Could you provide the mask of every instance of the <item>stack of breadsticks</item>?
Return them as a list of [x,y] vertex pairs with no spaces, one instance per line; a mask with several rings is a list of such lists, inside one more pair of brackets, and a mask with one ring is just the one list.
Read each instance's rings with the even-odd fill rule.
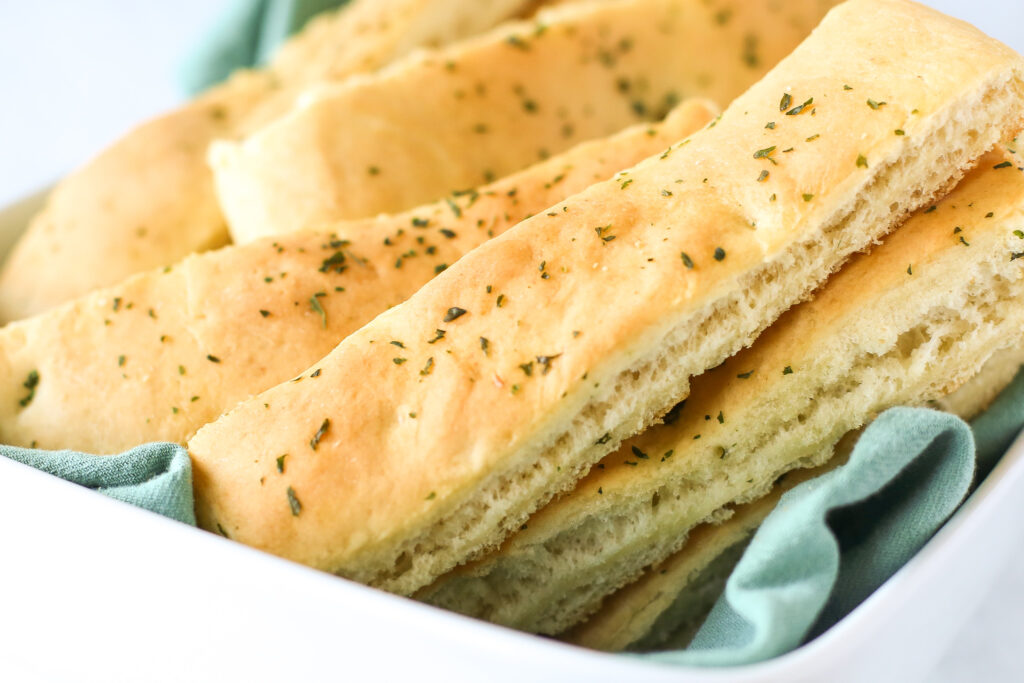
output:
[[109,453],[154,439],[186,443],[193,460],[198,520],[207,530],[326,571],[498,623],[603,649],[646,648],[683,644],[736,552],[784,489],[838,463],[860,429],[889,406],[944,404],[965,417],[979,411],[1016,371],[1024,326],[1024,174],[1011,141],[1024,124],[1024,60],[967,25],[905,0],[828,1],[591,0],[565,3],[359,0],[307,27],[266,69],[240,74],[194,103],[136,131],[60,184],[7,261],[0,279],[0,313],[15,321],[0,329],[0,435],[6,443]]

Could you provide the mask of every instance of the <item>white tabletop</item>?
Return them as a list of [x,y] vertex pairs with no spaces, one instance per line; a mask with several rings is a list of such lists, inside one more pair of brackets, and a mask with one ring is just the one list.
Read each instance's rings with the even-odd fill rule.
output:
[[[32,2],[0,1],[0,145],[0,206],[47,183],[89,158],[134,123],[173,105],[182,98],[174,80],[180,57],[226,0],[176,0],[172,2],[130,2],[126,0],[36,0]],[[1005,539],[1019,548],[1016,562],[1003,573],[928,680],[937,682],[988,681],[1016,681],[1024,679],[1020,646],[1024,632],[1024,523],[1017,537]],[[926,3],[971,21],[987,32],[1024,52],[1024,3],[1019,0],[931,0]]]

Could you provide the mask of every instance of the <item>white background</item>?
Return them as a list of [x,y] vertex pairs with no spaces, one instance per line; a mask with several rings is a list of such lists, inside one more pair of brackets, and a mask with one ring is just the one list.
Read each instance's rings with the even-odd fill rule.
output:
[[[53,180],[90,157],[135,122],[166,109],[182,98],[174,80],[182,56],[226,0],[0,0],[0,206]],[[1024,519],[1020,535],[1005,542],[1019,546],[1018,559],[991,588],[989,595],[928,679],[934,681],[1024,681]],[[1024,0],[934,0],[926,3],[970,21],[1019,50],[1024,51]]]

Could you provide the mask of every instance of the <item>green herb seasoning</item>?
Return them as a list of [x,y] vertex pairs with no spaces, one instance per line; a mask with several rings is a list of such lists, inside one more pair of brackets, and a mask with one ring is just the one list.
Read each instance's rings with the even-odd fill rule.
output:
[[1007,168],[1012,166],[1012,163],[1009,161],[1005,161],[1000,163],[993,166],[994,169],[998,169]]
[[33,369],[28,374],[26,379],[22,385],[29,392],[26,396],[19,400],[19,405],[24,408],[30,404],[34,398],[35,392],[40,380],[40,376],[37,370]]
[[405,348],[404,344],[400,341],[393,340],[389,342],[390,344],[404,349]]
[[452,230],[445,228],[440,229],[440,233],[447,238],[451,239],[456,237],[456,233]]
[[863,154],[859,154],[856,161],[856,166],[858,167],[869,168],[867,159]]
[[503,294],[499,294],[496,299],[496,306],[497,308],[501,308],[503,304],[505,297]]
[[310,298],[309,302],[312,310],[320,316],[323,330],[327,328],[327,315],[320,302],[318,296],[315,295]]
[[434,365],[434,357],[429,357],[423,369],[421,369],[420,374],[422,376],[430,375],[432,373]]
[[302,506],[293,489],[290,485],[287,489],[287,497],[290,509],[293,516],[299,516],[302,510]]
[[872,110],[877,110],[888,103],[884,101],[876,101],[870,98],[867,100],[867,104]]
[[126,359],[125,355],[120,355],[119,354],[117,363],[119,367],[123,367],[125,365]]
[[768,129],[774,130],[777,124],[773,121],[771,121],[766,124],[765,128]]
[[481,349],[485,355],[488,355],[489,349],[489,340],[484,337],[480,337],[479,340]]
[[720,424],[724,424],[724,416],[722,412],[723,411],[720,411],[717,416],[717,420]]
[[322,423],[309,442],[312,450],[316,451],[321,440],[330,427],[330,419],[325,418]]
[[550,370],[551,361],[559,357],[562,354],[556,354],[554,355],[542,355],[536,356],[536,362],[543,368],[541,375],[546,375]]
[[772,163],[777,165],[777,161],[770,156],[775,152],[776,146],[772,146],[770,147],[758,150],[753,154],[753,158],[758,159],[766,159]]
[[792,98],[789,93],[785,93],[780,100],[779,109],[780,112],[783,112],[790,108],[790,106],[792,103]]
[[270,311],[264,309],[260,309],[259,312],[261,316],[265,318],[270,316],[271,315]]
[[276,468],[279,473],[283,473],[284,471],[285,460],[288,454],[286,453],[276,458]]
[[815,195],[814,194],[804,193],[802,196],[805,202],[809,202],[813,199]]
[[751,370],[744,373],[741,373],[737,374],[737,378],[742,379],[747,379],[751,377],[754,373],[754,370]]
[[897,136],[903,136],[905,135],[905,131],[901,129],[895,129],[893,133]]
[[813,96],[803,103],[793,108],[786,112],[786,115],[791,116],[799,115],[807,107],[813,103]]
[[791,367],[787,365],[783,370],[781,374],[786,375],[793,374],[793,371]]
[[722,261],[726,257],[726,253],[724,249],[720,247],[716,247],[713,256],[716,261]]
[[757,179],[758,182],[763,182],[767,180],[770,174],[768,170],[762,170]]
[[603,436],[596,441],[596,445],[603,445],[607,443],[611,440],[611,434],[606,432]]
[[447,204],[456,218],[462,218],[462,210],[452,198],[446,196],[445,200]]
[[395,357],[392,359],[394,364],[399,365],[403,364],[407,362],[407,358],[401,357]]
[[507,44],[511,45],[511,46],[524,51],[529,51],[529,44],[520,37],[516,35],[509,35],[506,39]]
[[520,363],[518,367],[523,371],[526,376],[532,376],[533,370],[533,361],[529,361],[531,362],[521,364]]
[[631,451],[637,458],[644,459],[649,459],[649,456],[643,451],[633,444],[631,447]]
[[219,363],[221,362],[220,358],[209,353],[206,357],[208,361],[209,361],[213,363]]
[[446,331],[438,328],[439,329],[435,329],[435,336],[426,343],[430,344],[434,344],[439,341],[445,338]]
[[693,269],[695,266],[693,261],[691,257],[685,252],[681,252],[681,258],[682,262],[687,269]]
[[452,307],[447,310],[442,322],[451,322],[459,318],[468,312],[466,310],[458,307]]

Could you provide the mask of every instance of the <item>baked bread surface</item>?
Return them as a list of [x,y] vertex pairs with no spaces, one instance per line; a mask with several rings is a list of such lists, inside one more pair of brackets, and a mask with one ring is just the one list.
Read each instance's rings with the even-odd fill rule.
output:
[[866,424],[879,412],[895,405],[923,405],[946,395],[977,374],[992,355],[1003,348],[1017,349],[1024,340],[1024,274],[1021,269],[1024,239],[1014,232],[1024,219],[1024,175],[1002,152],[990,154],[947,198],[912,218],[869,254],[858,256],[826,284],[811,301],[789,310],[749,348],[694,381],[692,393],[670,421],[631,440],[601,462],[573,491],[530,517],[526,529],[510,537],[501,550],[427,591],[422,597],[433,603],[527,630],[556,634],[596,610],[603,596],[639,576],[645,566],[662,561],[683,544],[691,527],[715,517],[723,506],[755,499],[768,492],[779,475],[793,468],[817,465],[829,458],[841,436]]
[[213,145],[210,156],[218,192],[235,243],[303,228],[319,222],[400,211],[499,178],[584,140],[605,136],[641,120],[656,120],[684,97],[706,97],[724,106],[752,84],[803,39],[833,3],[820,0],[748,0],[741,5],[701,0],[608,0],[570,4],[543,11],[531,21],[503,25],[494,31],[435,52],[409,57],[372,76],[357,78],[311,91],[291,113],[244,140]]
[[[343,338],[408,296],[468,251],[526,218],[670,145],[706,124],[717,113],[709,102],[682,102],[662,123],[637,126],[602,140],[583,143],[560,155],[460,197],[397,214],[321,226],[322,232],[301,232],[190,257],[175,266],[151,272],[0,329],[0,433],[7,444],[111,454],[148,441],[185,442],[200,427],[248,397],[295,376],[331,350]],[[31,399],[24,382],[35,376]]]
[[302,91],[311,85],[378,69],[416,47],[472,35],[533,6],[526,0],[474,0],[451,12],[455,0],[354,0],[342,9],[324,14],[285,44],[280,56],[263,69],[242,71],[186,105],[136,127],[89,162],[60,181],[0,270],[0,323],[24,318],[96,289],[112,285],[136,273],[176,262],[190,254],[225,245],[230,240],[205,158],[211,141],[250,133],[289,111]]
[[[979,156],[1020,128],[1021,60],[1015,53],[966,25],[904,0],[854,0],[833,11],[811,37],[705,130],[616,178],[592,187],[476,249],[409,299],[347,338],[308,373],[317,377],[275,387],[200,430],[188,445],[195,467],[198,518],[202,525],[259,548],[396,592],[410,593],[460,563],[496,545],[540,505],[575,483],[592,465],[688,395],[688,380],[747,345],[786,308],[802,299],[851,253],[866,247],[960,176]],[[286,466],[279,472],[275,462],[287,452]]]

